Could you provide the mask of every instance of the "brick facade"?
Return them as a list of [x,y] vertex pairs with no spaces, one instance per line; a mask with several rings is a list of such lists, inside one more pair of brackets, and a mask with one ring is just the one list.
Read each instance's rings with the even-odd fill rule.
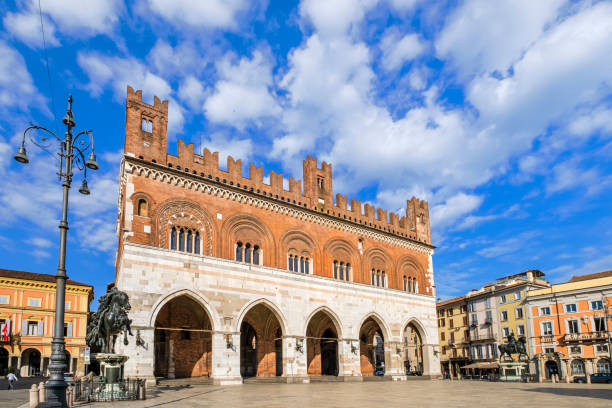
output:
[[[263,169],[249,164],[249,177],[243,177],[241,161],[228,157],[226,170],[219,169],[218,154],[205,149],[202,156],[194,153],[194,147],[179,140],[177,156],[167,154],[167,102],[155,98],[153,106],[142,102],[142,92],[127,88],[125,155],[121,166],[118,226],[119,239],[116,285],[132,297],[134,323],[154,344],[154,351],[130,350],[143,358],[132,358],[125,368],[141,375],[139,367],[146,361],[166,358],[166,362],[153,361],[157,373],[167,376],[192,376],[209,375],[225,382],[245,376],[372,375],[375,351],[359,352],[364,322],[373,322],[366,337],[384,337],[386,375],[403,376],[402,336],[408,322],[419,331],[429,360],[434,359],[433,346],[436,342],[433,269],[428,204],[416,198],[407,201],[405,217],[357,201],[333,192],[332,165],[310,157],[303,161],[303,181],[290,178],[287,191],[281,174],[269,173],[269,184],[264,183]],[[181,321],[179,317],[164,322],[164,313],[179,314],[184,300],[174,296],[178,292],[199,303],[207,322]],[[180,359],[190,361],[186,369],[175,364],[184,349],[182,341],[212,345],[191,347],[195,355]],[[438,375],[439,365],[433,363],[426,374]],[[321,313],[309,314],[323,306]],[[221,365],[229,368],[222,375]],[[178,303],[165,309],[168,302]],[[391,351],[390,344],[400,344]],[[291,323],[303,320],[302,326]]]

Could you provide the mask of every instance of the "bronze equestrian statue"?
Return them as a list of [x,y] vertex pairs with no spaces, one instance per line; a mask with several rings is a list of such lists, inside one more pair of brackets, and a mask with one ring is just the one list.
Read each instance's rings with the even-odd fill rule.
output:
[[512,354],[519,354],[518,358],[520,361],[521,355],[527,357],[526,344],[526,340],[524,336],[520,336],[518,340],[515,338],[514,333],[510,333],[507,337],[507,343],[500,344],[498,347],[500,354],[500,362],[504,357],[506,355],[512,359]]
[[95,348],[101,343],[101,353],[114,353],[114,345],[117,333],[124,332],[124,345],[128,345],[128,334],[133,336],[130,325],[132,321],[128,317],[128,313],[131,308],[127,294],[113,287],[99,299],[100,305],[97,312],[92,315],[87,330],[86,340],[88,345]]

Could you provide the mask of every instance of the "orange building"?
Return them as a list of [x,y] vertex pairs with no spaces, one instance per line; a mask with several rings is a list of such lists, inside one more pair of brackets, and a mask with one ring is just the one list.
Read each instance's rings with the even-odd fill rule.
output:
[[612,309],[612,271],[608,271],[589,275],[576,276],[565,283],[554,285],[548,288],[529,291],[525,303],[531,327],[529,341],[530,355],[534,357],[535,369],[541,380],[550,379],[553,373],[568,382],[573,380],[575,376],[587,376],[593,373],[610,373],[610,335],[609,325],[612,321],[610,313]]
[[[49,358],[51,354],[51,341],[53,336],[56,282],[54,275],[0,269],[0,376],[10,371],[18,371],[20,376],[29,376],[48,375]],[[93,298],[93,286],[68,279],[66,286],[64,335],[66,343],[67,371],[83,375],[84,369],[82,354],[85,346],[85,338],[90,302]]]

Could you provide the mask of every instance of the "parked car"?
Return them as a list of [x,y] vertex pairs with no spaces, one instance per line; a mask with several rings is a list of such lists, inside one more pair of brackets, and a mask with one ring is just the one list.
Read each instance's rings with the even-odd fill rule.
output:
[[597,373],[591,375],[591,382],[594,383],[605,383],[609,384],[612,383],[612,374],[610,373]]
[[67,373],[64,373],[64,380],[67,384],[71,384],[74,383],[74,374],[69,372],[65,372]]
[[[591,383],[606,383],[608,384],[612,383],[612,375],[608,373],[595,373],[597,374],[592,374],[590,375]],[[587,383],[587,379],[586,376],[575,376],[573,380],[574,383]]]
[[374,374],[376,376],[384,376],[385,373],[384,368],[377,368]]

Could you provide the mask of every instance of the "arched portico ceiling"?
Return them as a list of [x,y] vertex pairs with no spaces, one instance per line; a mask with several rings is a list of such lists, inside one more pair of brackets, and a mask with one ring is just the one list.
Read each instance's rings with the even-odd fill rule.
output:
[[428,344],[426,332],[421,322],[415,317],[411,317],[403,324],[400,338],[403,339],[406,335],[407,330],[410,325],[416,330],[420,337],[423,344]]
[[370,312],[362,319],[359,325],[359,332],[361,333],[363,326],[369,324],[369,321],[376,323],[383,337],[386,342],[391,340],[391,331],[390,329],[382,317],[378,314],[374,312]]
[[303,333],[307,335],[310,324],[319,325],[323,328],[325,325],[326,321],[332,322],[331,323],[336,332],[337,338],[342,338],[342,327],[338,316],[332,310],[325,306],[320,306],[314,310],[310,313],[305,322]]
[[201,306],[207,315],[212,327],[210,328],[214,331],[219,325],[218,316],[215,309],[210,306],[210,302],[202,295],[188,288],[183,288],[181,289],[176,289],[161,296],[154,305],[151,310],[148,323],[149,327],[154,327],[156,322],[157,316],[164,306],[174,299],[175,299],[181,296],[186,296]]
[[239,332],[246,315],[252,313],[259,315],[266,312],[270,312],[277,320],[281,328],[283,334],[287,334],[287,322],[283,314],[276,305],[267,299],[262,298],[249,302],[242,307],[238,318],[234,327],[236,332]]

